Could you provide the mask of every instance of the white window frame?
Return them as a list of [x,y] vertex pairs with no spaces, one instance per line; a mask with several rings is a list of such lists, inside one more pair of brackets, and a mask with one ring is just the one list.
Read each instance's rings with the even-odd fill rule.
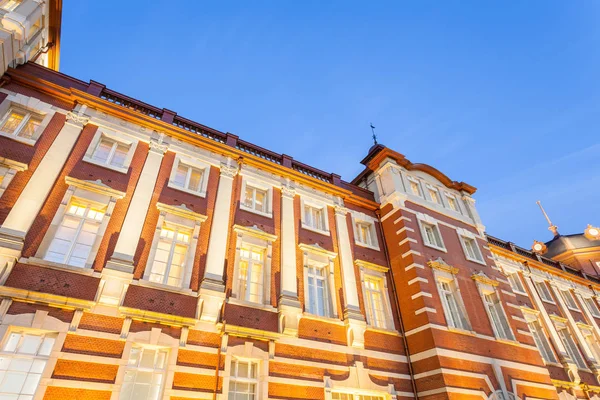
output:
[[[471,331],[472,329],[460,292],[457,280],[453,278],[451,279],[438,277],[436,280],[436,285],[448,327],[452,329],[467,331]],[[446,291],[452,298],[458,315],[454,316],[450,305],[446,296]],[[444,284],[449,286],[449,293],[443,286]]]
[[[40,382],[45,370],[48,366],[48,361],[55,346],[57,334],[50,332],[43,332],[38,330],[18,329],[17,327],[8,329],[2,343],[0,354],[0,359],[11,359],[10,363],[4,371],[8,371],[13,360],[32,360],[28,372],[16,370],[12,372],[18,375],[27,375],[19,392],[19,395],[34,397],[39,387]],[[35,353],[22,353],[18,351],[23,344],[25,336],[34,336],[42,338]],[[31,376],[37,376],[38,380],[37,385],[32,393],[22,393],[23,388]],[[10,342],[14,335],[20,335],[17,341],[14,345],[14,349],[10,348],[6,349]],[[44,349],[44,353],[40,353],[47,339],[51,339],[50,347],[46,346]],[[0,389],[3,383],[3,379],[8,379],[7,375],[3,374],[3,378],[0,382]],[[6,393],[14,395],[17,393],[11,392]],[[34,372],[34,366],[39,369]],[[43,367],[39,364],[43,362]]]
[[561,288],[559,288],[560,294],[564,300],[565,304],[569,310],[580,312],[581,311],[577,305],[576,299],[570,289],[566,288],[565,289]]
[[[443,206],[442,196],[440,190],[436,187],[428,183],[424,186],[426,186],[427,192],[427,199],[433,203],[439,205],[439,206]],[[433,197],[431,192],[435,193],[435,194],[437,198],[437,202]]]
[[[462,228],[458,228],[457,233],[465,256],[467,260],[481,264],[486,265],[481,249],[476,237],[473,233],[466,230]],[[472,240],[474,254],[475,253],[475,258],[471,256],[467,248],[467,242]]]
[[[238,357],[231,357],[229,365],[229,381],[227,394],[228,398],[232,395],[232,387],[236,382],[245,383],[250,385],[254,385],[254,399],[258,400],[261,392],[261,387],[260,372],[261,364],[260,360]],[[238,377],[239,365],[241,363],[247,364],[250,372],[254,366],[255,377]],[[235,371],[232,370],[233,367]]]
[[[328,206],[325,202],[320,202],[311,198],[305,198],[305,196],[301,196],[301,222],[302,228],[308,230],[322,234],[330,237],[330,233],[328,217]],[[321,211],[323,220],[322,223],[323,228],[321,229],[312,226],[308,224],[306,220],[305,209],[306,206],[322,210]]]
[[534,285],[539,295],[541,300],[547,303],[552,304],[556,304],[545,280],[533,280]]
[[[143,399],[154,400],[162,399],[165,388],[165,383],[167,376],[167,368],[168,370],[170,352],[168,348],[163,347],[147,346],[134,344],[134,345],[130,347],[127,362],[123,368],[125,369],[124,378],[128,372],[129,373],[134,372],[136,377],[139,372],[152,373],[152,379],[151,380],[153,383],[155,375],[162,375],[162,378],[159,390],[155,398],[153,399],[148,395]],[[162,368],[157,368],[154,364],[153,368],[140,367],[144,351],[156,351],[154,363],[156,363],[156,358],[162,354],[164,355]],[[138,400],[133,397],[125,397],[123,390],[125,389],[129,382],[123,381],[119,395],[119,398],[123,400]],[[140,353],[137,366],[132,364],[131,353],[135,350],[140,350]],[[132,392],[135,387],[135,383],[133,383]]]
[[[300,244],[299,247],[303,255],[303,272],[304,294],[304,313],[317,318],[327,319],[332,318],[337,318],[337,296],[335,291],[334,260],[337,255],[334,253],[313,245]],[[324,316],[320,316],[312,313],[308,306],[311,296],[309,289],[309,270],[311,266],[317,266],[323,269],[326,278],[325,281],[326,286],[325,293],[326,296],[324,300],[325,304],[324,308],[326,312]]]
[[[201,225],[206,220],[206,216],[196,213],[188,209],[184,206],[172,206],[161,203],[156,204],[160,214],[157,223],[149,255],[144,271],[143,280],[139,283],[165,288],[177,288],[186,291],[190,291],[190,285],[193,268]],[[190,240],[187,244],[187,251],[180,286],[167,285],[168,275],[171,266],[168,266],[162,283],[150,281],[150,276],[152,273],[152,267],[161,237],[161,232],[164,225],[191,232]],[[174,241],[170,251],[173,254],[174,248]]]
[[[103,127],[99,127],[96,132],[83,158],[83,161],[93,164],[125,174],[127,174],[138,143],[138,141],[127,135],[121,132],[113,131]],[[95,152],[102,139],[106,139],[128,147],[128,151],[122,167],[111,165],[109,160],[106,164],[92,158]]]
[[[435,249],[443,252],[447,252],[441,232],[437,220],[436,220],[429,216],[424,214],[418,213],[417,216],[418,221],[424,245]],[[437,233],[440,243],[431,243],[427,235],[424,225],[428,225],[432,226]]]
[[[483,289],[481,292],[481,296],[490,322],[496,338],[502,340],[515,341],[515,336],[506,312],[501,298],[497,290],[489,291]],[[492,302],[488,297],[495,296],[496,302]],[[507,325],[503,327],[501,319],[505,320],[503,321]],[[496,317],[500,325],[498,326],[496,322]]]
[[[232,294],[228,300],[229,302],[259,308],[272,308],[271,301],[271,296],[272,252],[273,252],[272,245],[277,238],[276,236],[265,232],[256,227],[247,227],[236,225],[233,227],[237,237],[234,264]],[[239,286],[240,267],[241,257],[241,250],[248,247],[260,249],[263,255],[262,272],[262,289],[260,302],[254,302],[241,297]],[[251,274],[247,273],[247,281],[251,280]]]
[[[448,209],[462,215],[463,213],[460,206],[457,196],[449,192],[445,191],[444,194]],[[455,205],[456,205],[456,208],[454,208],[450,205],[452,204],[451,200],[453,200]]]
[[534,311],[523,310],[523,314],[533,338],[536,346],[545,364],[558,364],[558,359],[554,350],[551,342],[546,332],[546,329],[539,318],[539,311],[533,312]]
[[[273,216],[273,186],[258,181],[253,179],[249,179],[244,177],[242,181],[242,184],[240,196],[240,209],[260,215],[270,218],[274,217]],[[248,187],[265,192],[265,210],[258,210],[254,208],[255,204],[255,198],[252,199],[253,207],[246,206],[246,192]]]
[[[356,245],[363,247],[368,248],[379,251],[380,249],[377,233],[376,219],[369,216],[363,213],[355,212],[351,212],[352,220],[352,224],[355,242]],[[366,243],[361,240],[361,236],[360,232],[357,228],[357,225],[366,225],[369,232],[370,239],[370,243]]]
[[[26,116],[14,133],[8,133],[0,131],[0,135],[25,144],[32,146],[37,142],[56,112],[56,108],[33,97],[29,97],[21,94],[9,94],[5,100],[0,105],[0,126],[2,126],[8,117],[11,110],[16,109],[26,114]],[[32,115],[37,116],[41,121],[32,138],[26,138],[17,136],[20,131]]]
[[585,307],[587,307],[591,315],[595,318],[600,318],[600,310],[596,301],[594,297],[582,297],[584,304],[585,302]]
[[[408,192],[410,195],[424,199],[424,194],[422,185],[420,180],[411,176],[407,176],[408,186]],[[416,184],[417,189],[418,193],[414,193],[412,184]]]
[[[355,390],[347,388],[336,388],[331,391],[325,398],[327,400],[335,400],[339,399],[344,398],[344,400],[387,400],[390,395],[379,392],[377,393],[367,391],[359,390]],[[337,395],[346,396],[344,397],[340,397]],[[336,396],[336,398],[333,397]]]
[[557,332],[559,337],[563,344],[569,356],[579,369],[588,369],[588,367],[584,357],[579,348],[572,332],[570,328],[565,324],[560,324],[557,328]]
[[[361,282],[361,286],[367,323],[372,328],[391,331],[395,330],[391,304],[388,291],[387,274],[388,268],[365,261],[356,259],[355,264],[359,267]],[[376,323],[373,313],[374,310],[368,305],[373,303],[368,298],[368,291],[366,285],[367,278],[379,282],[379,293],[381,297],[382,313],[382,317],[383,321]]]
[[[176,154],[175,158],[167,186],[170,188],[180,191],[192,194],[196,196],[204,198],[206,195],[210,172],[211,171],[210,164],[203,162],[197,159],[180,154]],[[197,191],[188,188],[189,181],[191,174],[189,169],[185,187],[181,187],[175,183],[175,179],[180,163],[187,167],[199,170],[202,174],[201,182]]]
[[19,6],[23,3],[23,0],[2,0],[0,3],[0,8],[8,12],[12,12],[13,11]]
[[523,295],[527,295],[525,288],[522,281],[521,280],[519,272],[515,271],[516,272],[507,272],[506,275],[508,281],[510,286],[514,293],[522,294]]
[[577,324],[585,341],[596,361],[600,360],[600,344],[597,339],[593,332],[593,328],[594,327],[582,324]]

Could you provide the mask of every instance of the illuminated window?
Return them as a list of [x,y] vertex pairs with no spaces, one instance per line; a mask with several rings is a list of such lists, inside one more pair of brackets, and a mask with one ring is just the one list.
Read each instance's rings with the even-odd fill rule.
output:
[[336,392],[332,392],[332,400],[384,400],[384,396],[370,395],[366,395],[346,393]]
[[32,400],[55,342],[55,335],[22,333],[11,332],[6,339],[0,354],[0,399],[13,400]]
[[436,188],[429,185],[427,185],[428,193],[430,198],[432,202],[439,204],[441,204],[441,200],[439,192]]
[[228,400],[257,400],[259,395],[258,390],[258,363],[256,362],[233,359],[230,365],[231,366]]
[[443,281],[439,280],[437,284],[448,326],[455,328],[466,330],[470,330],[470,325],[467,320],[461,298],[455,281]]
[[98,163],[114,167],[120,168],[124,167],[130,147],[130,145],[122,143],[112,139],[103,136],[98,143],[92,155],[92,160]]
[[263,282],[265,249],[253,246],[245,245],[240,249],[237,285],[237,294],[239,299],[255,303],[262,303],[263,299]]
[[516,271],[515,273],[508,274],[507,277],[509,283],[511,287],[514,292],[523,293],[525,293],[525,289],[520,279],[519,275]]
[[58,227],[53,239],[44,258],[49,261],[66,264],[78,267],[85,267],[87,259],[97,238],[97,236],[105,211],[105,207],[100,207],[84,201],[74,199],[70,203],[64,216]]
[[567,289],[568,290],[560,290],[560,293],[568,308],[574,310],[579,311],[579,308],[578,308],[575,300],[571,291]]
[[545,362],[549,362],[556,363],[557,360],[553,351],[543,328],[538,319],[528,322],[528,325],[534,339],[534,341],[542,357]]
[[479,262],[483,262],[483,257],[479,247],[475,238],[460,235],[460,237],[463,248],[467,259],[473,261]]
[[245,208],[253,211],[257,211],[262,213],[266,213],[268,211],[267,207],[268,197],[268,191],[251,186],[247,184],[245,190],[244,204]]
[[570,357],[575,363],[579,368],[588,368],[568,328],[564,327],[563,329],[558,329],[558,334],[566,349]]
[[499,297],[496,291],[488,294],[483,295],[485,305],[496,337],[502,339],[514,340],[514,336],[510,327],[508,320],[504,311]]
[[445,249],[438,226],[436,224],[420,221],[421,231],[422,229],[422,235],[426,245],[436,248],[441,249]]
[[384,293],[384,286],[383,278],[369,275],[364,275],[364,289],[365,307],[367,315],[367,322],[372,326],[385,329],[388,328],[387,308],[386,305],[387,298]]
[[204,171],[200,169],[187,165],[179,161],[172,183],[174,186],[194,192],[200,192],[202,189],[202,183]]
[[365,221],[355,221],[355,238],[357,243],[370,247],[378,247],[378,242],[376,236],[374,223]]
[[592,297],[587,297],[589,298],[584,298],[584,302],[586,306],[590,312],[594,317],[600,318],[600,311],[594,298]]
[[126,368],[120,395],[119,399],[126,400],[157,400],[161,397],[165,376],[165,371],[167,363],[168,351],[163,349],[145,348],[134,346],[131,350]]
[[25,139],[34,140],[37,138],[37,132],[42,122],[42,117],[36,114],[17,108],[11,108],[0,122],[0,131],[3,133],[8,135]]
[[453,211],[460,212],[460,211],[457,200],[456,199],[453,195],[447,194],[446,195],[446,199],[448,203],[449,208],[453,210]]
[[322,207],[317,207],[305,204],[304,209],[304,224],[309,227],[318,230],[324,231],[325,229],[324,212]]
[[19,0],[4,0],[0,1],[0,8],[1,8],[7,11],[12,11],[16,9],[21,3],[23,1]]
[[534,281],[534,284],[542,300],[546,301],[547,302],[554,303],[554,301],[550,292],[545,282],[541,281]]
[[411,193],[416,196],[423,197],[420,183],[416,180],[412,178],[409,177],[408,179]]
[[308,267],[307,275],[308,289],[307,310],[310,313],[314,315],[330,317],[330,304],[327,265],[324,264],[310,263]]
[[187,255],[192,235],[192,230],[188,228],[172,225],[164,224],[161,229],[158,243],[154,257],[151,266],[151,271],[148,279],[153,282],[161,283],[173,286],[181,287],[184,275]]

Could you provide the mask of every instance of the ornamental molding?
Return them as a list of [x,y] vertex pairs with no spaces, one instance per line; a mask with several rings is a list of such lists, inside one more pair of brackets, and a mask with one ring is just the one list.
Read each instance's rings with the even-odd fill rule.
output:
[[238,173],[239,172],[239,168],[237,166],[233,166],[228,163],[226,163],[222,162],[220,168],[220,175],[226,177],[230,178],[234,178]]
[[288,198],[292,199],[295,197],[296,193],[296,188],[288,185],[282,185],[281,190],[282,195],[284,198]]
[[177,206],[164,204],[159,202],[156,206],[159,211],[164,212],[202,223],[207,219],[207,216],[197,213],[189,208],[184,204]]
[[496,287],[499,285],[499,282],[493,279],[488,277],[483,271],[481,271],[477,273],[472,275],[471,278],[475,281],[482,284],[491,286]]
[[348,214],[349,210],[349,209],[345,207],[340,205],[336,205],[334,209],[335,209],[335,215],[337,216],[341,216],[345,217]]
[[150,149],[150,151],[153,151],[158,153],[162,155],[168,150],[169,146],[169,144],[165,142],[165,135],[164,133],[160,133],[158,137],[159,138],[152,138],[149,143]]
[[456,275],[459,271],[460,270],[456,267],[451,266],[444,261],[441,257],[437,257],[439,258],[435,260],[431,260],[427,262],[427,265],[433,269],[434,269],[452,274]]
[[113,198],[118,199],[125,197],[126,193],[121,191],[116,190],[105,184],[99,179],[94,181],[88,180],[82,180],[68,176],[66,176],[65,181],[67,185],[82,189],[88,191],[101,194],[103,195],[107,195]]
[[239,235],[247,235],[259,238],[267,241],[268,242],[274,242],[277,238],[277,236],[266,232],[262,230],[256,225],[249,227],[236,224],[232,229]]
[[77,113],[73,111],[69,111],[66,115],[66,120],[68,121],[72,121],[72,123],[79,124],[84,127],[89,121],[90,117],[82,113]]
[[388,272],[389,268],[385,266],[380,265],[366,261],[357,259],[356,261],[355,259],[355,265],[362,269],[366,269],[378,272],[384,273]]
[[314,244],[300,244],[298,245],[299,249],[305,253],[310,253],[323,255],[329,258],[330,259],[334,259],[337,257],[337,253],[333,252],[330,251],[320,246],[320,245],[316,243]]

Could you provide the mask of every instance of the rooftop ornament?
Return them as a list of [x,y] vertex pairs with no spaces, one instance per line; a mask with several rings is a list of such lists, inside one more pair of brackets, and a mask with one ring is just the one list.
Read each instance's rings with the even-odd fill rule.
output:
[[590,240],[600,240],[600,228],[592,226],[593,225],[588,224],[587,227],[584,232],[584,236]]

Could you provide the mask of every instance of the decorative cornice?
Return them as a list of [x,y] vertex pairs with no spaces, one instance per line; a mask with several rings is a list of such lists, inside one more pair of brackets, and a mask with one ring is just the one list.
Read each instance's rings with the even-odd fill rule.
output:
[[356,261],[355,259],[355,265],[356,265],[360,268],[364,268],[379,272],[386,273],[389,269],[389,267],[384,266],[376,264],[366,261],[357,259]]
[[90,117],[84,114],[81,114],[74,111],[68,111],[66,115],[66,120],[79,125],[84,126],[89,122],[90,118]]
[[495,280],[490,278],[482,271],[472,275],[471,278],[475,281],[482,284],[491,286],[496,287],[499,285],[499,282]]
[[337,257],[337,253],[333,252],[327,250],[315,243],[316,244],[299,244],[298,246],[301,251],[311,253],[320,254],[332,259]]
[[157,209],[162,212],[165,212],[188,219],[196,221],[203,222],[207,219],[207,216],[195,212],[195,211],[191,210],[184,204],[177,206],[164,204],[159,202],[157,205]]
[[4,157],[0,157],[0,165],[2,165],[11,169],[13,169],[19,172],[24,171],[28,169],[28,165],[27,164],[12,160],[8,159]]
[[283,184],[281,188],[281,192],[283,197],[292,199],[295,197],[296,193],[296,188]]
[[153,151],[162,155],[167,151],[169,146],[168,143],[164,142],[165,137],[164,133],[160,133],[158,137],[159,138],[152,138],[149,143],[150,149],[150,151]]
[[220,175],[225,177],[232,178],[233,178],[238,174],[239,170],[237,166],[233,166],[222,162],[220,168]]
[[338,216],[343,216],[345,217],[349,211],[349,209],[345,207],[340,205],[336,205],[334,209],[335,209],[335,215]]
[[427,265],[430,267],[434,269],[453,274],[457,274],[460,270],[456,267],[450,266],[440,257],[437,258],[439,259],[427,261]]
[[119,199],[125,197],[126,193],[117,190],[112,188],[105,184],[99,179],[95,181],[87,180],[82,180],[68,176],[66,176],[65,181],[67,185],[72,186],[83,189],[88,191],[110,196]]
[[269,242],[273,242],[277,239],[277,235],[270,234],[262,230],[255,225],[251,227],[239,225],[235,224],[233,228],[234,231],[239,234],[244,235],[244,234],[256,237],[265,240]]

